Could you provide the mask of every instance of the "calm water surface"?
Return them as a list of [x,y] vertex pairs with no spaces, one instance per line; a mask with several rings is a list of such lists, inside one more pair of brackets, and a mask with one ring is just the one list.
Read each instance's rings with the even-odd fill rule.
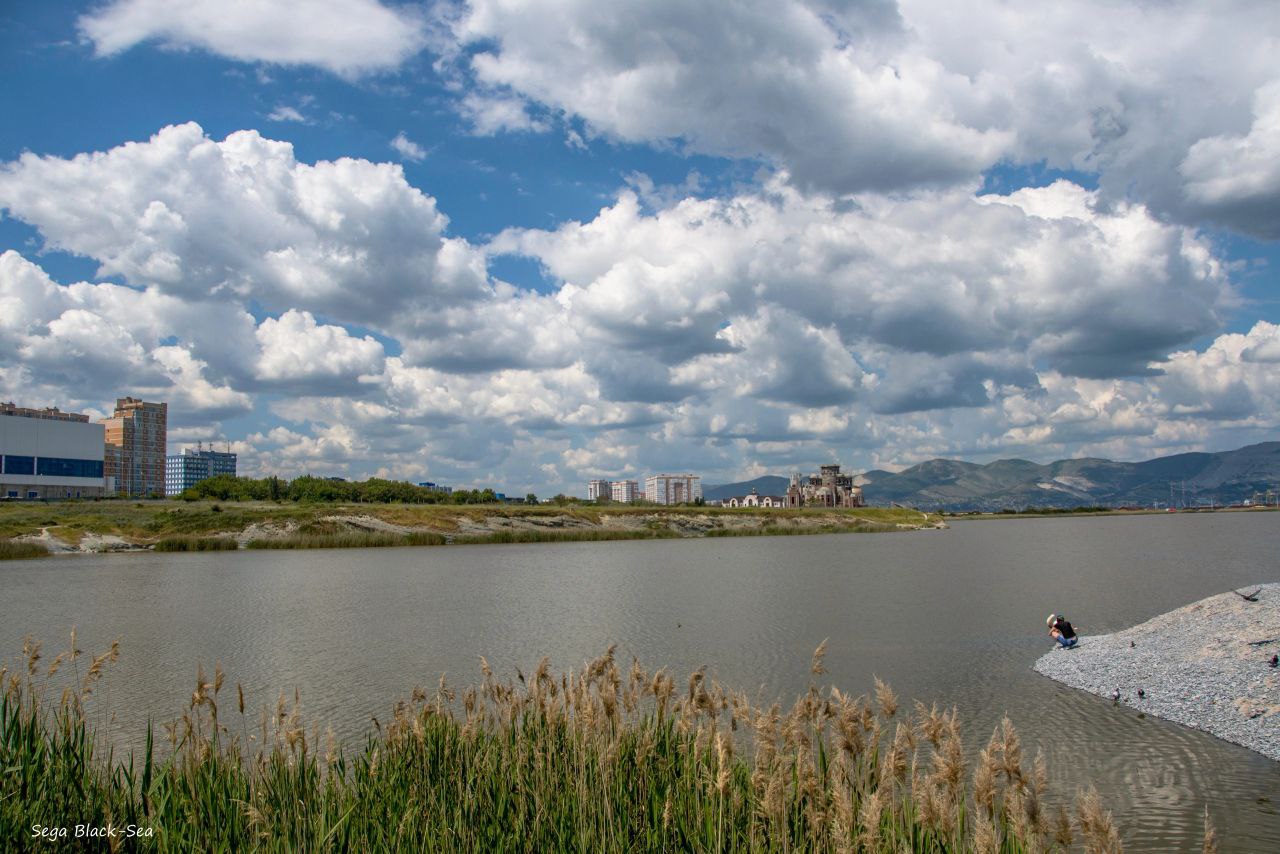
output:
[[828,681],[857,693],[871,689],[873,674],[888,680],[902,697],[958,705],[975,751],[1006,712],[1017,725],[1030,755],[1037,744],[1046,752],[1053,791],[1066,794],[1093,782],[1114,810],[1129,850],[1197,850],[1206,805],[1227,851],[1280,851],[1280,764],[1202,733],[1150,718],[1056,684],[1029,669],[1050,644],[1043,625],[1049,611],[1064,612],[1084,634],[1115,631],[1227,588],[1280,579],[1280,513],[959,522],[947,531],[928,533],[326,551],[110,555],[0,564],[0,652],[17,651],[27,633],[44,641],[49,661],[77,625],[83,650],[98,652],[118,636],[124,654],[100,690],[118,743],[139,741],[148,717],[170,720],[190,696],[197,664],[223,663],[230,686],[242,681],[251,705],[271,704],[281,690],[300,689],[307,719],[331,724],[350,744],[416,684],[431,686],[444,671],[456,685],[478,676],[478,655],[510,674],[549,654],[557,668],[574,668],[616,642],[621,659],[671,667],[680,676],[705,663],[723,683],[788,701],[808,684],[808,662],[815,645],[829,637]]

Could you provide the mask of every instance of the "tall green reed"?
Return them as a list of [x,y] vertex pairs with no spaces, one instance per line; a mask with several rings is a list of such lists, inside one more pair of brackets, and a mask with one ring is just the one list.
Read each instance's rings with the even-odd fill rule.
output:
[[[1090,852],[1120,851],[1118,832],[1095,792],[1081,794],[1074,811],[1048,812],[1045,766],[1039,757],[1028,763],[1011,722],[1002,722],[972,769],[965,759],[956,711],[916,705],[909,712],[878,679],[873,694],[856,697],[819,685],[826,644],[814,653],[811,686],[788,707],[757,705],[698,670],[680,687],[668,671],[618,662],[613,648],[576,671],[555,675],[544,658],[532,674],[500,679],[482,658],[480,681],[457,692],[442,678],[432,690],[416,688],[353,749],[343,750],[332,735],[304,722],[297,693],[252,720],[239,684],[233,695],[220,668],[197,674],[196,687],[182,716],[166,726],[158,749],[149,736],[143,757],[118,758],[97,743],[89,709],[98,679],[119,648],[92,659],[82,677],[73,638],[72,649],[43,668],[38,645],[29,643],[15,672],[0,671],[0,838],[26,848],[32,826],[80,821],[151,828],[154,838],[121,844],[138,850],[399,851],[461,850],[1048,851],[1080,843]],[[56,672],[67,665],[77,668],[65,690],[55,697]]]

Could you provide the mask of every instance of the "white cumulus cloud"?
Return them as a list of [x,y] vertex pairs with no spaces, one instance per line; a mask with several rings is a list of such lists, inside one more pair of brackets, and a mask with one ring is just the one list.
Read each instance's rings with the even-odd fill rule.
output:
[[219,142],[209,139],[197,124],[166,127],[149,140],[67,159],[26,154],[0,168],[0,208],[38,228],[48,246],[97,259],[101,275],[121,275],[132,283],[190,299],[214,295],[229,299],[254,299],[274,313],[296,308],[375,328],[404,330],[431,324],[440,307],[489,296],[482,255],[462,240],[445,235],[448,221],[431,198],[408,184],[399,165],[346,158],[309,164],[297,162],[290,144],[264,138],[255,131],[240,131]]
[[256,336],[261,349],[257,364],[257,376],[264,381],[289,384],[322,383],[330,394],[340,381],[355,382],[362,376],[381,374],[384,356],[383,346],[371,337],[356,338],[341,327],[318,324],[310,312],[290,310],[277,319],[267,318],[257,327]]

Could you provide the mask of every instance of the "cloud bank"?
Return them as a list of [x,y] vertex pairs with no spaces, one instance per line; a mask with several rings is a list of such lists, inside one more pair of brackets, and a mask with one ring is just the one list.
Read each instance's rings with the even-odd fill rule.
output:
[[[734,158],[759,158],[785,171],[799,187],[832,193],[893,192],[967,184],[984,171],[1004,164],[1039,165],[1096,174],[1110,199],[1140,201],[1161,216],[1188,222],[1214,221],[1266,239],[1279,237],[1280,181],[1276,181],[1276,88],[1280,83],[1274,60],[1280,21],[1266,0],[1233,0],[1210,7],[1185,0],[1157,3],[1086,0],[1044,7],[990,1],[960,4],[927,0],[737,2],[600,4],[586,0],[470,0],[454,22],[459,61],[477,88],[466,95],[465,111],[486,116],[483,104],[502,105],[501,115],[526,116],[535,108],[584,125],[591,135],[624,142],[674,145],[686,150]],[[482,134],[530,125],[493,120],[478,124]]]
[[[100,408],[119,390],[168,399],[179,428],[208,435],[259,405],[271,425],[241,439],[249,471],[316,471],[576,490],[589,475],[636,474],[652,468],[693,468],[715,478],[807,465],[834,456],[871,465],[907,464],[938,454],[1108,455],[1126,457],[1260,439],[1275,430],[1280,404],[1280,327],[1261,321],[1244,333],[1220,334],[1235,295],[1227,267],[1198,231],[1162,220],[1150,207],[1065,181],[998,195],[961,184],[902,195],[833,193],[805,187],[785,172],[719,199],[621,191],[591,219],[546,229],[509,229],[480,246],[453,235],[434,198],[409,184],[400,166],[355,159],[299,163],[290,145],[244,130],[216,141],[191,124],[164,128],[150,139],[69,158],[24,155],[0,168],[0,208],[37,229],[47,249],[93,258],[104,281],[61,284],[17,251],[0,254],[0,393],[35,403]],[[489,261],[504,254],[534,260],[553,284],[544,292],[521,290],[492,276]]]

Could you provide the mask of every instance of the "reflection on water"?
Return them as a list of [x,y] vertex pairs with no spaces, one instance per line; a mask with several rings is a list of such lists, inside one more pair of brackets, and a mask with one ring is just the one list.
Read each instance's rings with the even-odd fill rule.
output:
[[616,642],[620,655],[683,672],[704,664],[723,682],[769,699],[793,697],[807,686],[809,656],[822,638],[830,638],[827,680],[850,690],[867,691],[878,674],[904,697],[959,706],[974,751],[1007,712],[1029,746],[1044,749],[1054,792],[1066,794],[1093,782],[1113,808],[1130,851],[1197,847],[1207,804],[1226,850],[1273,851],[1280,848],[1280,765],[1251,752],[1061,686],[1030,671],[1031,662],[1050,647],[1042,626],[1049,611],[1064,612],[1084,634],[1115,631],[1229,587],[1276,580],[1280,514],[1195,515],[960,522],[948,531],[926,533],[335,551],[125,555],[64,558],[0,565],[0,651],[16,651],[27,633],[44,641],[51,658],[75,624],[86,652],[121,637],[123,656],[102,688],[117,742],[139,739],[148,718],[170,719],[190,695],[197,663],[222,662],[230,683],[241,681],[251,704],[269,704],[280,690],[300,689],[307,719],[324,721],[350,741],[416,684],[432,685],[443,671],[455,685],[476,677],[480,654],[497,667],[530,669],[544,653],[560,668],[574,667]]

